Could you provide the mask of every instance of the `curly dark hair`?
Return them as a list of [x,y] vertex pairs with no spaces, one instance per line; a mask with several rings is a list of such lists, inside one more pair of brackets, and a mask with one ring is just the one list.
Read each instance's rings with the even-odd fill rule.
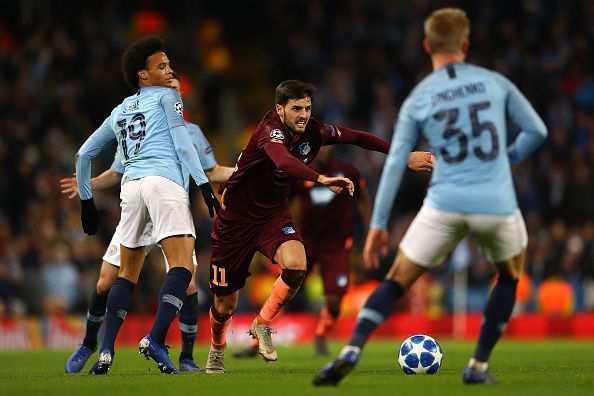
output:
[[146,36],[136,41],[129,44],[122,56],[121,64],[124,81],[132,88],[137,90],[139,83],[138,71],[147,68],[148,64],[147,60],[149,56],[159,52],[164,52],[164,41],[158,36],[151,35],[153,36]]
[[287,80],[280,83],[277,87],[275,93],[275,104],[286,105],[290,99],[301,99],[306,97],[310,97],[313,102],[313,96],[316,91],[316,87],[310,83],[305,83],[298,80]]

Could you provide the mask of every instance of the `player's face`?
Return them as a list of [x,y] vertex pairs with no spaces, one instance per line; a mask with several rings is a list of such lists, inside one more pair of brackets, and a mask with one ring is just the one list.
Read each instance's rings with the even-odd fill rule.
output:
[[164,52],[159,52],[152,55],[147,58],[147,69],[141,70],[139,73],[140,78],[144,83],[144,85],[155,86],[162,86],[171,87],[173,79],[172,73],[173,73],[168,57]]
[[283,122],[293,133],[303,133],[311,116],[312,102],[310,97],[306,97],[299,99],[290,99],[286,105],[281,107],[280,103],[276,105],[276,111]]

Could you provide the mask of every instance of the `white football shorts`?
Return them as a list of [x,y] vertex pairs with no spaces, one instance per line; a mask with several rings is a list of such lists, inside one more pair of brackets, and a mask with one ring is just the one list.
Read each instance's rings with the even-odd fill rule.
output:
[[191,214],[188,193],[178,184],[166,178],[159,176],[149,176],[127,182],[122,185],[120,196],[121,200],[121,236],[120,243],[129,248],[133,248],[150,245],[154,241],[160,241],[165,238],[177,235],[191,235],[195,238],[195,230]]
[[492,263],[500,263],[517,255],[527,246],[528,236],[523,217],[519,209],[514,214],[503,216],[479,214],[471,214],[441,211],[430,207],[424,204],[409,227],[400,244],[400,250],[411,260],[418,265],[429,268],[433,267],[441,263],[463,237],[470,233],[474,236],[482,254]]

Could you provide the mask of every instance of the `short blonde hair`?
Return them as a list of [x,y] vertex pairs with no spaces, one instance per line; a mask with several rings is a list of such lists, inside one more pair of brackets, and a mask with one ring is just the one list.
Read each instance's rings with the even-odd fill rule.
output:
[[460,51],[462,43],[469,38],[470,32],[470,22],[464,10],[457,8],[442,8],[434,11],[425,21],[424,26],[425,37],[432,53],[442,52],[451,53],[456,53]]

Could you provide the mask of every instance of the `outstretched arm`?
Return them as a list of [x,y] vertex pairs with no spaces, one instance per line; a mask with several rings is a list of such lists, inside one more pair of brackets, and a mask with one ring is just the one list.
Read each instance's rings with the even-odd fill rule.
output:
[[308,167],[296,158],[292,156],[285,146],[279,143],[271,143],[264,146],[265,151],[279,169],[286,173],[290,176],[319,183],[331,189],[334,193],[340,193],[345,187],[351,196],[354,194],[354,186],[350,179],[342,177],[328,177],[319,174],[312,169]]
[[223,183],[226,182],[234,171],[234,168],[230,167],[222,166],[218,164],[214,164],[216,165],[212,168],[204,171],[206,175],[211,182]]
[[[122,175],[116,172],[112,169],[108,169],[102,173],[98,176],[91,179],[91,190],[97,190],[106,189],[119,183],[121,180]],[[75,177],[60,179],[61,190],[62,194],[69,194],[67,198],[72,199],[78,196],[79,192],[77,183],[76,174],[74,174]]]
[[211,182],[223,183],[227,181],[235,169],[231,167],[220,166],[217,162],[211,145],[200,127],[196,124],[188,123],[187,126],[201,165],[204,170],[206,175]]
[[[388,153],[390,148],[390,143],[367,132],[355,130],[341,126],[340,125],[337,129],[339,137],[337,143],[346,144],[353,144],[368,150],[376,151],[384,153]],[[423,171],[428,172],[432,171],[434,158],[430,152],[415,152],[410,153],[408,160],[408,165],[411,170],[419,172]]]
[[406,166],[406,159],[414,144],[408,142],[398,141],[394,139],[393,145],[385,163],[374,205],[370,227],[364,248],[363,255],[363,260],[367,268],[379,268],[379,261],[377,255],[379,249],[383,257],[387,255],[388,234],[387,229],[390,212]]
[[387,253],[388,239],[387,229],[389,217],[395,197],[400,185],[401,179],[406,167],[407,160],[418,139],[418,128],[415,119],[411,116],[410,107],[412,103],[409,97],[401,108],[392,141],[391,148],[383,169],[377,194],[375,200],[370,227],[363,251],[363,260],[367,268],[380,266],[377,255],[379,249],[384,257]]
[[341,126],[337,127],[339,137],[337,143],[344,144],[353,144],[365,149],[384,153],[388,154],[390,147],[390,143],[367,132],[352,129]]
[[317,182],[320,175],[312,169],[308,167],[296,158],[292,156],[285,146],[279,143],[271,143],[264,146],[264,150],[268,156],[275,164],[278,168],[290,176],[306,180]]

